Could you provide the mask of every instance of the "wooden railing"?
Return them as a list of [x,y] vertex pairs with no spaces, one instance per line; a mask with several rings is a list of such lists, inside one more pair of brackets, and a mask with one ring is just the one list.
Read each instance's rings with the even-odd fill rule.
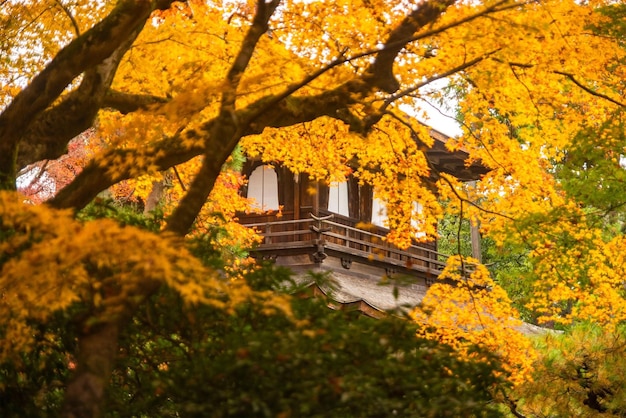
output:
[[241,219],[245,225],[256,229],[263,238],[259,250],[264,252],[269,251],[285,251],[296,252],[311,248],[313,254],[317,253],[322,259],[325,254],[345,255],[351,258],[365,259],[391,267],[400,267],[427,272],[437,273],[441,271],[445,265],[444,257],[436,251],[433,243],[413,245],[406,249],[399,249],[385,240],[386,229],[375,227],[370,230],[358,228],[355,220],[326,212],[322,212],[317,218],[312,215],[304,219],[293,219],[293,214],[285,213],[279,218],[265,215],[261,222],[254,222],[261,219],[247,216]]

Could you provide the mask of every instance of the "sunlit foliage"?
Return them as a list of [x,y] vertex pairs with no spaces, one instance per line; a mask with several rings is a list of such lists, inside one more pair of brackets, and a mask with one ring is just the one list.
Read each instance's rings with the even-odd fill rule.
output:
[[494,283],[485,267],[481,265],[476,265],[471,258],[465,259],[453,257],[440,277],[440,281],[430,288],[420,307],[411,313],[413,319],[424,326],[417,333],[423,337],[434,339],[455,347],[463,358],[470,356],[466,348],[481,345],[499,356],[512,383],[519,384],[530,378],[535,352],[528,337],[522,333],[522,321],[517,318],[517,313],[511,306],[510,300],[502,288]]
[[[414,239],[435,239],[437,222],[446,214],[472,220],[497,248],[524,249],[529,269],[518,272],[530,293],[524,296],[529,317],[563,329],[583,319],[614,329],[624,320],[623,156],[624,62],[624,6],[612,1],[549,0],[540,2],[507,0],[345,1],[172,2],[168,0],[72,1],[0,1],[0,189],[24,188],[33,203],[44,199],[34,186],[16,180],[26,167],[43,167],[70,151],[70,175],[53,164],[41,179],[50,185],[45,206],[33,206],[13,192],[1,193],[1,313],[4,319],[2,355],[6,358],[33,345],[31,329],[75,308],[78,344],[99,349],[78,351],[75,379],[69,384],[64,415],[99,415],[103,399],[79,389],[94,384],[102,394],[112,370],[118,337],[140,305],[166,285],[178,291],[188,303],[209,303],[230,310],[241,301],[263,299],[262,309],[289,309],[270,293],[258,293],[237,280],[250,265],[238,256],[255,238],[232,222],[247,203],[236,191],[245,182],[230,159],[239,145],[249,158],[261,158],[329,183],[353,174],[387,204],[390,243],[406,248]],[[426,297],[425,310],[433,316],[415,318],[436,325],[427,335],[459,344],[469,341],[495,347],[496,341],[512,339],[515,313],[507,296],[483,269],[454,258]],[[479,163],[489,170],[472,189],[445,172],[445,161],[432,161],[425,152],[433,145],[427,128],[415,120],[434,104],[449,102],[455,108],[463,133],[445,143],[449,150],[467,152],[467,164]],[[104,220],[77,221],[73,215],[107,189],[116,199],[166,213],[156,234]],[[187,252],[184,236],[200,239],[226,257],[228,268],[207,267]],[[527,376],[526,343],[519,339],[516,353],[500,352],[516,384]],[[69,141],[93,128],[93,135],[78,154]],[[443,78],[447,83],[445,90],[432,85]],[[434,304],[448,307],[437,315]]]

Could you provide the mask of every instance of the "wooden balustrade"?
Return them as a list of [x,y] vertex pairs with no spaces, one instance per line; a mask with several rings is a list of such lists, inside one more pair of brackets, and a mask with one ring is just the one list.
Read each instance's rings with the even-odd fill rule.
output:
[[440,272],[445,265],[445,257],[435,251],[435,243],[429,243],[412,245],[406,249],[399,249],[385,240],[386,229],[373,226],[367,230],[357,227],[357,221],[352,219],[327,212],[318,217],[309,217],[305,219],[294,219],[293,213],[284,213],[279,217],[270,215],[246,216],[241,218],[242,223],[249,227],[255,228],[264,238],[258,250],[265,252],[277,251],[290,252],[297,252],[307,248],[320,250],[340,256],[346,255],[354,258],[365,259],[394,267],[402,267],[414,270],[433,272]]

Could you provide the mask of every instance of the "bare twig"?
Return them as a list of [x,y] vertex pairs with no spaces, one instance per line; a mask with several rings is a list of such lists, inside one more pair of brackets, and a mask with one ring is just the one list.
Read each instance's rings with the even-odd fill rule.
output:
[[63,4],[61,0],[55,0],[55,1],[58,5],[64,12],[70,20],[74,29],[75,33],[77,37],[81,35],[80,29],[77,23],[77,22],[71,12],[67,6]]
[[473,309],[477,316],[479,322],[482,329],[487,329],[483,322],[481,314],[478,308],[478,304],[474,296],[473,290],[473,286],[470,284],[464,256],[463,255],[461,249],[461,233],[464,215],[463,212],[463,199],[459,206],[459,217],[458,215],[459,222],[457,230],[457,254],[459,258],[461,265],[461,279],[468,292],[472,302]]
[[480,211],[484,213],[490,214],[496,216],[502,217],[515,223],[516,219],[507,215],[489,210],[482,207],[476,203],[464,197],[460,196],[452,184],[449,179],[442,175],[441,179],[445,181],[449,185],[451,190],[459,201],[467,203],[476,208]]
[[385,110],[388,106],[396,100],[411,94],[423,87],[435,81],[446,78],[464,70],[480,62],[496,53],[500,49],[496,49],[472,60],[463,63],[445,72],[433,76],[407,89],[392,95],[385,100],[384,104],[381,108],[381,110]]
[[187,188],[184,183],[178,171],[176,166],[172,166],[173,170],[178,182],[181,187],[181,188],[185,193],[187,190]]
[[554,71],[554,73],[564,76],[574,83],[577,86],[586,92],[594,96],[602,98],[608,101],[621,107],[626,107],[626,104],[618,101],[604,94],[595,91],[588,87],[584,85],[575,78],[573,74],[565,72],[558,71]]

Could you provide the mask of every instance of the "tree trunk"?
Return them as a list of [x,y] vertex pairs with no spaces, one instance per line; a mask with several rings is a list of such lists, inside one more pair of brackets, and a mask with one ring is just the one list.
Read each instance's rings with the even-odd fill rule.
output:
[[151,191],[146,199],[143,213],[146,215],[157,208],[164,194],[165,188],[164,180],[159,181],[155,181],[152,183],[152,187]]
[[4,155],[0,155],[0,190],[16,190],[17,184],[16,185],[17,171],[17,159],[18,147],[17,143]]
[[73,378],[70,382],[66,391],[64,404],[62,412],[62,418],[96,418],[102,415],[105,391],[109,383],[118,349],[118,342],[120,325],[117,321],[98,326],[79,337],[79,346],[76,360],[77,368]]

